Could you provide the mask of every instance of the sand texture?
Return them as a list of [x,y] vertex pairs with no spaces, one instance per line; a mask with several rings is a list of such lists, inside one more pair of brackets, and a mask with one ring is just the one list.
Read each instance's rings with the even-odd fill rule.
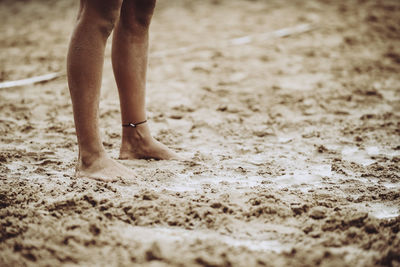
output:
[[[400,266],[400,1],[329,1],[159,0],[151,27],[151,41],[147,92],[149,124],[155,137],[188,159],[184,162],[144,160],[119,161],[137,173],[137,179],[106,183],[74,177],[77,146],[70,99],[65,75],[51,82],[0,90],[0,266],[344,266]],[[65,73],[65,57],[79,2],[68,0],[44,0],[20,1],[2,0],[0,4],[0,82],[57,72]],[[110,42],[107,48],[100,107],[100,124],[105,148],[114,159],[118,156],[121,133],[118,95],[111,67]],[[302,24],[312,25],[312,31],[280,38],[266,37],[265,33]],[[232,43],[226,41],[244,36],[251,36]]]

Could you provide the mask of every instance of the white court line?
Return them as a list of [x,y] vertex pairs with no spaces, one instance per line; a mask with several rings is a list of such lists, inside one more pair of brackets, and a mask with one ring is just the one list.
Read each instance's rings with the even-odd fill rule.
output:
[[38,83],[52,80],[57,78],[63,75],[63,73],[58,72],[56,73],[52,73],[39,76],[32,77],[30,78],[12,81],[9,81],[0,83],[0,89],[4,88],[8,88],[21,86]]
[[[312,25],[308,24],[300,24],[300,25],[285,28],[270,32],[245,36],[240,37],[227,40],[220,46],[225,47],[230,46],[245,45],[251,43],[255,41],[264,41],[269,39],[286,37],[292,35],[308,32],[313,29]],[[65,73],[61,72],[55,72],[57,73],[52,73],[19,80],[2,82],[0,84],[0,89],[16,87],[38,83],[49,81],[65,75]],[[184,54],[185,53],[196,50],[205,50],[210,48],[212,46],[198,45],[190,45],[192,46],[181,47],[181,48],[165,50],[161,51],[157,51],[149,55],[150,58],[161,58],[172,55]]]

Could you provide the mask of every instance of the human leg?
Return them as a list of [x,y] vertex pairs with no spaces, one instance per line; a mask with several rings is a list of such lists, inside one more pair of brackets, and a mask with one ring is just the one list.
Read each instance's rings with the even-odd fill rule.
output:
[[107,157],[100,137],[98,120],[100,91],[105,47],[107,38],[110,34],[119,15],[122,0],[81,0],[79,13],[77,21],[70,43],[67,60],[67,67],[68,81],[73,107],[74,117],[79,149],[78,163],[76,169],[76,175],[79,177],[86,177],[108,181],[115,180],[117,176],[128,177],[133,176],[133,172],[111,159]]
[[[124,0],[122,6],[119,20],[115,29],[113,38],[112,59],[114,73],[118,87],[120,99],[122,120],[123,124],[140,122],[146,120],[145,96],[148,49],[149,26],[155,5],[156,0]],[[130,127],[123,127],[120,155],[121,159],[149,158],[162,159],[179,159],[178,155],[156,140],[151,135],[149,127],[147,123],[141,124],[134,128]]]

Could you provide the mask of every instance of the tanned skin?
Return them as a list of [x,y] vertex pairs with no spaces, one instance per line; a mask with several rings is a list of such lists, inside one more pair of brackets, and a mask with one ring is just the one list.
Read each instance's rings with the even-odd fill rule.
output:
[[[100,91],[106,42],[113,30],[112,51],[112,61],[114,74],[118,88],[120,101],[122,124],[142,122],[146,120],[145,94],[146,88],[146,76],[148,52],[149,27],[155,6],[155,0],[81,0],[77,22],[70,42],[67,61],[68,82],[73,106],[73,110],[79,150],[76,172],[76,177],[89,178],[105,181],[114,181],[120,178],[131,179],[135,177],[134,172],[107,156],[100,137],[99,128],[99,109]],[[147,122],[134,127],[122,127],[122,139],[120,151],[120,159],[138,159],[142,158],[165,159],[181,159],[177,154],[153,138]]]

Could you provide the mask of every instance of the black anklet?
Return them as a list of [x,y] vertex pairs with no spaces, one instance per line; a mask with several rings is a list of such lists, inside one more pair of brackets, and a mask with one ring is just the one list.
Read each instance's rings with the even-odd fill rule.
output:
[[139,125],[147,122],[147,120],[141,122],[135,123],[122,124],[123,127],[129,127],[136,128],[138,124]]

